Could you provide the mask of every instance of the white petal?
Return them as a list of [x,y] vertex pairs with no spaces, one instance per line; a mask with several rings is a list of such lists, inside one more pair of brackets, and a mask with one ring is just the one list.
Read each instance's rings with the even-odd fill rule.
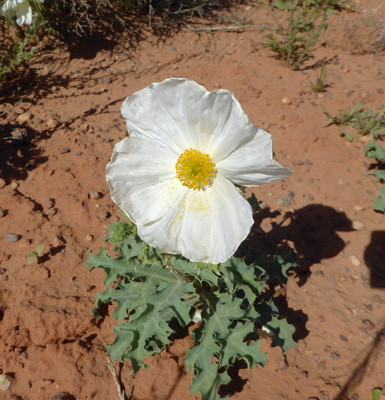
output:
[[134,138],[126,138],[115,146],[111,160],[107,165],[107,181],[109,185],[113,201],[120,207],[138,224],[146,224],[158,219],[168,212],[180,195],[180,186],[175,177],[175,165],[178,157],[169,150],[157,146],[145,140]]
[[253,223],[251,207],[226,178],[217,176],[212,187],[204,191],[186,189],[180,192],[180,196],[168,213],[158,220],[150,224],[138,226],[138,233],[144,241],[163,252],[170,253],[179,253],[190,260],[195,262],[218,263],[226,261],[237,249],[239,245],[247,236]]
[[260,129],[259,129],[252,140],[234,151],[221,161],[216,164],[219,174],[222,174],[234,183],[244,186],[255,186],[290,176],[294,172],[282,166],[272,158],[272,139],[270,134]]
[[236,251],[240,244],[247,236],[253,223],[252,211],[250,205],[238,192],[234,186],[225,178],[219,175],[215,180],[213,186],[205,191],[189,191],[183,205],[186,210],[182,223],[182,227],[178,241],[181,254],[192,261],[198,261],[216,264],[226,261]]
[[188,79],[179,79],[173,78],[152,85],[128,97],[123,104],[121,110],[122,115],[126,120],[128,130],[133,137],[141,137],[168,148],[180,154],[187,148],[191,147],[209,154],[215,162],[219,161],[232,151],[251,139],[257,130],[251,123],[232,93],[226,90],[215,91],[210,93],[203,87]]
[[153,83],[148,87],[128,97],[123,104],[121,110],[122,115],[126,120],[127,127],[132,137],[136,137],[145,138],[161,146],[171,149],[180,155],[187,148],[196,146],[197,122],[193,116],[198,116],[199,105],[201,98],[206,94],[206,90],[192,81],[184,79],[169,79],[159,83]]

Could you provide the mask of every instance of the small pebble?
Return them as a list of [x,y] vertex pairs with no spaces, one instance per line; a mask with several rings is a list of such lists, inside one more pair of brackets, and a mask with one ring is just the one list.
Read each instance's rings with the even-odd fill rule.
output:
[[0,218],[3,218],[7,213],[8,212],[4,209],[1,209],[0,207]]
[[5,374],[0,374],[0,386],[3,391],[7,391],[11,386],[13,382],[11,377]]
[[59,150],[59,154],[63,154],[68,153],[71,151],[69,147],[64,147],[60,149]]
[[285,370],[287,369],[289,365],[287,361],[286,357],[282,356],[278,361],[278,366],[279,370]]
[[354,255],[350,257],[350,262],[355,266],[359,266],[361,263],[359,259],[355,256]]
[[348,338],[346,336],[342,335],[340,335],[340,340],[347,342],[348,342]]
[[15,190],[19,187],[19,184],[17,182],[13,182],[11,185],[11,188]]
[[361,206],[354,206],[354,209],[357,211],[362,211],[363,209],[363,207]]
[[103,194],[100,192],[96,191],[92,191],[89,195],[90,198],[93,199],[97,199],[103,197]]
[[60,392],[49,399],[50,400],[68,400],[74,397],[69,394],[69,393],[64,392]]
[[103,82],[106,84],[110,84],[112,82],[111,77],[105,77],[104,79],[103,77]]
[[289,197],[285,198],[279,198],[277,199],[277,203],[282,206],[290,206],[292,202],[292,199]]
[[16,118],[18,123],[20,123],[21,124],[25,122],[31,118],[31,113],[26,112],[22,114],[21,114]]
[[87,235],[86,238],[87,241],[92,241],[94,238],[94,236],[92,235]]
[[290,105],[291,104],[291,100],[288,98],[284,98],[280,101],[282,101],[282,104],[286,105]]
[[335,352],[334,352],[330,354],[330,358],[335,361],[339,360],[341,358],[339,354]]
[[366,320],[362,320],[362,323],[364,327],[367,331],[370,331],[375,329],[375,325],[368,319],[364,319]]
[[365,228],[365,225],[358,221],[353,221],[352,223],[353,229],[359,231],[357,230],[361,230]]
[[20,240],[22,236],[17,234],[7,234],[6,237],[6,241],[9,242],[16,242]]
[[56,119],[52,118],[51,118],[46,121],[46,125],[49,129],[53,129],[57,128],[60,124]]
[[106,218],[109,218],[111,216],[110,212],[106,211],[103,211],[101,214],[102,218],[108,219]]
[[45,208],[49,209],[53,207],[54,207],[55,203],[55,199],[47,197],[47,198],[44,199],[44,203],[43,204]]
[[58,210],[57,208],[52,207],[47,210],[47,215],[48,215],[52,216],[56,214]]
[[6,271],[6,269],[4,268],[0,268],[0,275],[4,274]]

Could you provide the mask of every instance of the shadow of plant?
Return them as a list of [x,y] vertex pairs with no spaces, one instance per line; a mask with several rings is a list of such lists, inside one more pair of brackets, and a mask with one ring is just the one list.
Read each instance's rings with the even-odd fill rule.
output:
[[354,390],[362,381],[366,374],[370,373],[370,365],[373,365],[380,353],[379,348],[384,346],[385,340],[385,323],[382,328],[377,332],[376,336],[373,341],[367,347],[363,352],[364,356],[358,365],[354,370],[342,389],[334,399],[335,400],[350,400],[354,394]]
[[371,287],[376,288],[385,288],[385,249],[384,245],[385,241],[385,231],[373,231],[371,234],[371,239],[365,250],[364,255],[364,259],[367,266],[370,270],[370,281]]
[[318,263],[325,259],[333,258],[343,250],[346,244],[337,232],[346,232],[353,231],[352,221],[348,219],[345,213],[338,211],[331,207],[320,204],[311,204],[295,211],[285,213],[282,220],[279,224],[273,221],[271,223],[272,227],[269,232],[264,232],[260,227],[261,222],[266,218],[274,218],[281,214],[278,211],[272,212],[269,208],[263,209],[255,214],[255,227],[248,241],[249,246],[257,251],[264,252],[268,254],[274,254],[279,246],[285,245],[289,242],[293,242],[296,253],[297,252],[299,260],[299,266],[296,270],[300,286],[304,285],[311,273],[310,268],[313,264]]
[[39,165],[47,161],[49,157],[41,156],[41,152],[31,140],[38,137],[44,137],[45,133],[40,133],[27,126],[25,127],[15,124],[7,124],[0,125],[0,178],[4,179],[7,184],[14,180],[24,180],[28,177],[28,172],[33,170]]

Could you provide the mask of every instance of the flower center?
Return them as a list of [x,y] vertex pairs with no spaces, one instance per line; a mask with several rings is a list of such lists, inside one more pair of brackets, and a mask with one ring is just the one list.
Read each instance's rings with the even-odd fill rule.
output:
[[212,161],[209,155],[191,148],[185,150],[179,157],[175,167],[177,177],[183,185],[191,189],[197,190],[198,189],[202,189],[211,184],[216,174],[215,165]]

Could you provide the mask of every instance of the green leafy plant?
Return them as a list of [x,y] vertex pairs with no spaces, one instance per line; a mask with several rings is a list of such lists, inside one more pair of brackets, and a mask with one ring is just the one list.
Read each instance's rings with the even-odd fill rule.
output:
[[19,65],[33,57],[38,51],[39,37],[39,33],[46,24],[43,20],[37,18],[35,13],[32,24],[21,28],[17,26],[13,19],[12,20],[9,16],[6,21],[7,27],[2,26],[0,29],[3,32],[5,40],[0,45],[0,82],[6,74],[16,69]]
[[355,133],[341,129],[339,135],[346,137],[347,141],[351,141],[358,137],[357,134],[368,135],[371,141],[365,146],[364,151],[368,159],[373,158],[377,160],[378,164],[372,173],[375,177],[377,182],[383,184],[379,190],[379,198],[373,198],[373,208],[377,211],[385,213],[385,149],[381,147],[377,141],[382,140],[385,135],[385,109],[377,112],[371,108],[367,110],[362,109],[362,104],[359,103],[351,109],[347,108],[341,113],[337,115],[332,115],[325,108],[324,112],[328,116],[329,120],[325,123],[324,128],[333,124],[340,126],[348,126],[354,128]]
[[162,254],[146,244],[137,236],[135,226],[122,222],[109,225],[106,241],[114,243],[113,250],[115,256],[108,254],[105,246],[96,254],[91,253],[86,262],[91,272],[94,268],[101,268],[106,272],[105,291],[97,294],[93,312],[95,317],[100,318],[99,310],[105,304],[114,302],[118,305],[112,315],[119,323],[114,328],[116,339],[106,348],[111,358],[122,362],[126,359],[130,360],[132,372],[136,373],[140,368],[149,368],[143,359],[161,351],[172,342],[177,332],[195,322],[201,321],[193,331],[194,344],[187,352],[184,362],[194,375],[190,389],[191,393],[199,392],[204,400],[218,399],[218,387],[232,381],[227,371],[238,360],[244,360],[249,368],[265,365],[267,355],[261,352],[261,336],[262,328],[271,335],[271,346],[279,346],[284,352],[296,346],[293,337],[295,328],[282,317],[273,301],[263,294],[267,282],[287,283],[289,269],[297,265],[297,259],[293,250],[285,253],[278,251],[276,255],[250,254],[243,258],[232,257],[224,263],[217,265],[191,262],[181,256]]
[[322,66],[317,76],[315,83],[310,84],[311,87],[313,91],[317,93],[326,91],[326,88],[330,86],[329,85],[326,81],[328,74],[323,66]]
[[378,164],[375,168],[373,172],[377,182],[381,182],[382,186],[379,190],[379,198],[373,198],[373,208],[377,211],[384,213],[385,211],[385,149],[380,146],[377,142],[370,142],[364,149],[367,158],[373,158],[377,160]]
[[[277,57],[294,70],[297,70],[306,61],[313,57],[312,54],[313,47],[318,39],[326,24],[328,12],[324,9],[300,7],[298,1],[294,2],[287,2],[279,1],[274,3],[272,12],[275,22],[275,28],[271,28],[272,32],[264,37],[266,40],[263,46],[265,48],[269,48],[275,53]],[[281,11],[290,13],[284,22],[282,18],[277,19],[275,15],[275,7]]]
[[32,264],[38,261],[40,256],[43,254],[44,248],[44,244],[37,246],[35,251],[33,251],[27,255],[27,262],[28,264]]
[[382,391],[382,390],[378,388],[371,390],[371,400],[379,400],[381,399]]
[[[338,126],[347,126],[355,129],[360,134],[365,135],[369,135],[371,141],[376,140],[385,136],[385,109],[378,112],[371,108],[364,110],[362,107],[362,103],[358,103],[352,108],[346,108],[342,113],[335,115],[330,114],[325,108],[324,113],[328,116],[329,120],[323,125],[326,127],[334,124]],[[350,142],[356,137],[351,132],[341,129],[340,132],[341,136],[345,136]]]

